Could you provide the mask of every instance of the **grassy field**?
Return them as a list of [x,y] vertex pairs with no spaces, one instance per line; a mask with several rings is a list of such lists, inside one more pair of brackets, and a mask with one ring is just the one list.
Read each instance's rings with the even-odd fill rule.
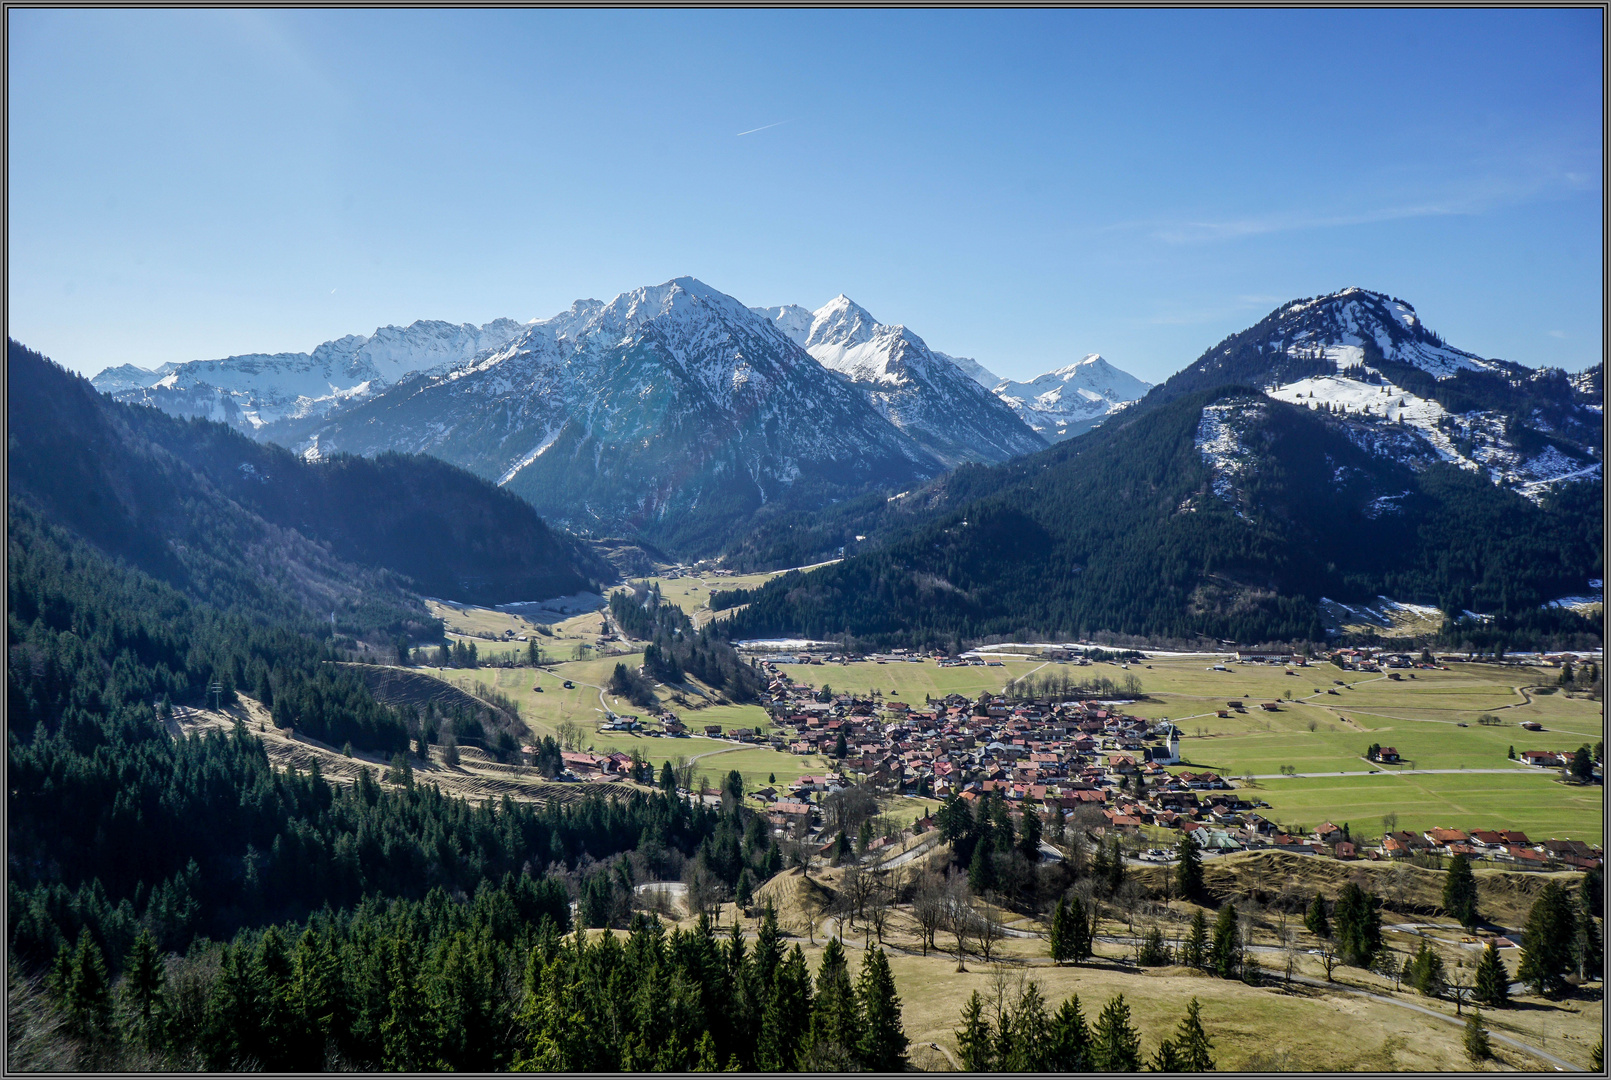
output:
[[1043,666],[1040,661],[1008,661],[1001,667],[963,667],[941,668],[931,660],[922,663],[861,661],[847,664],[802,665],[786,664],[778,667],[798,684],[827,685],[837,692],[844,690],[864,697],[876,688],[886,695],[922,708],[926,696],[941,697],[954,692],[973,698],[983,691],[1000,691],[1007,681]]
[[[1258,797],[1272,804],[1271,816],[1285,824],[1349,821],[1379,835],[1382,815],[1397,812],[1400,827],[1519,828],[1538,839],[1569,836],[1599,844],[1603,836],[1599,789],[1558,784],[1549,773],[1510,762],[1508,750],[1569,750],[1603,739],[1604,726],[1600,703],[1559,693],[1544,695],[1524,689],[1554,683],[1550,670],[1462,664],[1445,671],[1419,671],[1396,682],[1374,673],[1344,672],[1326,663],[1295,669],[1292,676],[1277,666],[1231,664],[1226,672],[1210,671],[1205,660],[1168,659],[1133,668],[1150,698],[1131,709],[1135,714],[1175,719],[1183,731],[1182,756],[1190,768],[1206,768],[1230,776],[1276,776],[1287,766],[1300,773],[1355,772],[1379,768],[1382,775],[1261,780]],[[1395,766],[1373,766],[1362,758],[1372,742],[1392,747],[1419,769],[1510,769],[1506,774],[1395,775]],[[1212,714],[1232,699],[1244,700],[1252,709],[1223,719]],[[1546,730],[1532,733],[1517,726],[1524,719],[1537,720]],[[1499,727],[1476,723],[1483,713],[1499,718]],[[1256,707],[1264,701],[1280,702],[1273,714]]]
[[[920,955],[908,914],[896,916],[887,947],[915,1067],[944,1072],[956,1055],[955,1034],[966,998],[976,990],[988,1003],[996,993],[998,978],[1015,994],[1021,978],[1036,980],[1053,1010],[1067,996],[1077,993],[1089,1021],[1113,994],[1124,994],[1147,1055],[1174,1030],[1192,996],[1202,1002],[1202,1017],[1219,1071],[1467,1071],[1459,1027],[1403,1008],[1335,990],[1273,984],[1258,987],[1217,979],[1184,968],[1124,969],[1111,963],[1125,948],[1098,942],[1097,963],[1059,968],[1047,963],[1045,938],[1008,938],[1001,943],[1001,964],[991,965],[971,955],[962,974],[951,954]],[[1486,1024],[1586,1067],[1601,1019],[1603,1005],[1592,995],[1558,1002],[1522,997],[1513,1009],[1484,1014]],[[800,941],[813,972],[819,963],[826,928],[819,917],[812,931],[805,925],[808,912],[820,913],[841,871],[824,870],[807,879],[788,871],[761,887],[758,896],[777,903],[780,922]],[[1340,968],[1338,985],[1361,987],[1454,1017],[1453,1004],[1408,993],[1394,995],[1391,981],[1356,969]],[[1498,1067],[1544,1072],[1550,1066],[1532,1055],[1500,1047]],[[1452,971],[1459,956],[1457,927],[1433,935],[1444,947]],[[862,935],[858,927],[845,935],[853,970],[859,967]],[[1298,973],[1323,978],[1318,962],[1304,955],[1298,963]],[[1398,951],[1411,951],[1418,942],[1389,933]],[[1303,870],[1319,869],[1320,860],[1296,860]],[[1121,923],[1105,923],[1103,933],[1124,932]],[[1279,958],[1264,953],[1261,963],[1279,966]],[[729,906],[720,919],[725,926],[735,918]],[[1410,869],[1431,880],[1441,875]]]
[[1379,837],[1383,831],[1382,816],[1390,812],[1397,814],[1397,828],[1421,831],[1431,827],[1520,829],[1536,842],[1549,838],[1572,838],[1598,845],[1603,842],[1602,788],[1565,785],[1545,775],[1444,774],[1434,775],[1382,775],[1327,778],[1286,778],[1261,781],[1250,797],[1267,801],[1272,807],[1262,813],[1283,825],[1300,824],[1311,828],[1327,818],[1339,825],[1348,822],[1353,832]]

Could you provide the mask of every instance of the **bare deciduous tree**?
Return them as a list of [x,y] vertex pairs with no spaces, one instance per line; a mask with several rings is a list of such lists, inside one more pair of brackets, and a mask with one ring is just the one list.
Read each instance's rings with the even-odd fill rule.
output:
[[971,904],[971,895],[965,875],[954,868],[945,880],[941,896],[943,915],[942,924],[954,940],[958,972],[966,971],[964,959],[968,942],[975,932],[976,914]]
[[996,944],[1005,937],[1005,929],[1000,917],[1000,910],[997,896],[988,892],[984,898],[983,909],[975,912],[975,922],[974,935],[978,944],[980,954],[987,963],[993,959]]
[[945,884],[942,878],[932,871],[925,871],[917,880],[912,903],[912,914],[918,928],[923,956],[930,949],[935,947],[935,935],[944,927],[946,915],[945,896]]

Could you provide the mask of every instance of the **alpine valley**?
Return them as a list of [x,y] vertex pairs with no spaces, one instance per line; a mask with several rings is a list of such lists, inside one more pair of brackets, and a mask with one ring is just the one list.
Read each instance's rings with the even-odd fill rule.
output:
[[1400,299],[1356,288],[1285,304],[1154,388],[1093,355],[1024,383],[999,378],[977,361],[936,352],[906,326],[884,324],[842,294],[821,307],[749,307],[693,278],[680,278],[523,325],[504,318],[480,327],[427,321],[327,343],[310,354],[261,355],[101,373],[95,383],[121,401],[222,420],[259,440],[282,443],[305,456],[427,454],[463,467],[531,503],[545,520],[583,535],[627,537],[673,560],[719,557],[740,571],[804,565],[850,554],[842,564],[774,583],[735,619],[735,633],[906,637],[1111,632],[1149,637],[1323,638],[1338,605],[1424,604],[1476,625],[1583,627],[1552,601],[1595,593],[1601,569],[1602,366],[1577,375],[1478,356],[1445,343]]

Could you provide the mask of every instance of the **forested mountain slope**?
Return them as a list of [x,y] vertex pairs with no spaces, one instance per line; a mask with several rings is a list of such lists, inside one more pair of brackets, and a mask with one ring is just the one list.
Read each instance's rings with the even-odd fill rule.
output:
[[388,455],[373,461],[344,455],[312,462],[208,420],[180,420],[155,409],[119,404],[37,354],[8,342],[8,418],[10,491],[115,558],[122,558],[198,599],[224,606],[239,603],[289,619],[335,615],[347,632],[422,630],[433,623],[412,591],[468,602],[491,603],[566,595],[614,577],[609,568],[575,540],[549,530],[529,505],[495,486],[433,458]]
[[[1538,505],[1449,463],[1416,468],[1360,446],[1357,420],[1271,400],[1243,387],[1188,394],[1122,414],[1101,428],[1036,455],[996,467],[957,470],[947,488],[914,493],[932,506],[893,525],[887,545],[808,574],[789,574],[758,590],[728,626],[735,638],[781,634],[947,643],[998,634],[1081,636],[1100,630],[1171,638],[1323,639],[1318,598],[1393,598],[1536,620],[1541,605],[1601,575],[1598,484],[1568,484]],[[891,510],[871,511],[865,519],[890,524]]]

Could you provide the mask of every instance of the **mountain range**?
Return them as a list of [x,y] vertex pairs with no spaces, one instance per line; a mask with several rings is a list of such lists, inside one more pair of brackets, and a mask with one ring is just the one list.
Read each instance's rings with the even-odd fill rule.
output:
[[874,640],[955,643],[993,635],[1086,635],[1099,629],[1182,640],[1319,640],[1323,635],[1322,599],[1411,602],[1437,606],[1475,639],[1535,640],[1544,633],[1593,641],[1597,627],[1550,602],[1597,591],[1603,575],[1600,366],[1576,376],[1478,357],[1442,343],[1402,300],[1356,289],[1284,305],[1251,329],[1226,340],[1101,426],[1040,453],[995,466],[966,466],[886,501],[864,499],[750,535],[740,550],[759,563],[780,552],[799,566],[844,547],[845,560],[732,599],[736,636],[836,636],[847,632]]
[[[424,321],[328,342],[308,354],[248,355],[141,370],[126,365],[101,372],[95,384],[124,403],[152,405],[177,416],[210,418],[308,454],[405,452],[435,454],[510,489],[557,524],[593,535],[627,533],[681,556],[708,554],[735,531],[787,509],[815,509],[872,490],[898,490],[968,462],[994,463],[1043,449],[1059,433],[1053,425],[1026,423],[1027,410],[983,385],[995,379],[978,364],[935,352],[907,327],[883,325],[843,295],[813,313],[797,306],[752,309],[690,277],[621,294],[608,303],[582,299],[557,317],[525,324],[503,318],[480,327]],[[1117,404],[1080,399],[1085,414],[1100,415]]]

